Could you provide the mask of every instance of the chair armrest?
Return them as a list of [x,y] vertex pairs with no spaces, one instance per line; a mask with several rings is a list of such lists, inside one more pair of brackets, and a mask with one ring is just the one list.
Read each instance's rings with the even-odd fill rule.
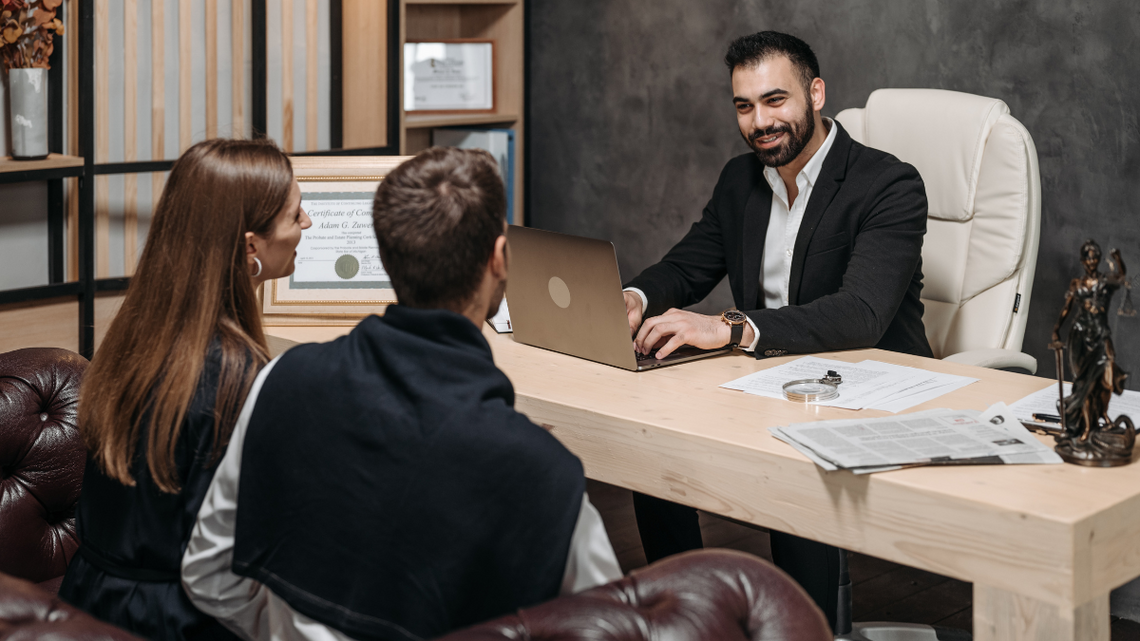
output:
[[942,359],[946,361],[979,366],[994,369],[1008,370],[1012,369],[1023,370],[1030,374],[1035,374],[1037,369],[1037,362],[1035,358],[1027,354],[1008,349],[996,348],[970,350],[950,355]]
[[583,639],[614,641],[647,641],[651,639],[715,639],[719,641],[752,641],[775,638],[784,641],[830,641],[834,638],[824,615],[801,587],[771,563],[745,553],[720,549],[709,549],[674,555],[639,570],[618,581],[541,604],[510,615],[447,635],[436,641],[481,641]]
[[0,636],[6,639],[51,639],[55,641],[75,641],[97,639],[105,641],[143,641],[137,637],[119,628],[101,621],[67,604],[28,581],[0,573]]

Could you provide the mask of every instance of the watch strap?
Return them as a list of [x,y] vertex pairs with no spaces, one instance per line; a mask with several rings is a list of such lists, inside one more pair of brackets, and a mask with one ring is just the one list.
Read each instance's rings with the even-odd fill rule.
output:
[[744,329],[744,323],[730,325],[731,331],[730,346],[734,348],[739,346],[743,337]]

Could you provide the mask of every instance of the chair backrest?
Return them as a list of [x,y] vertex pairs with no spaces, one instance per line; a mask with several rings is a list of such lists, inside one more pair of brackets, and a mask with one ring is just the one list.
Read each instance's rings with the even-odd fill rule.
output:
[[63,575],[78,546],[74,515],[81,488],[86,458],[85,448],[77,428],[77,413],[80,383],[88,362],[82,356],[63,349],[29,348],[0,354],[0,498],[0,572],[39,583],[53,580]]
[[836,118],[857,142],[889,153],[917,168],[925,184],[929,205],[928,228],[923,247],[923,293],[925,330],[936,358],[974,349],[993,348],[1021,350],[1027,318],[1038,249],[1040,222],[1040,179],[1036,151],[1029,133],[1000,100],[951,91],[928,89],[879,89],[871,94],[864,108],[843,110]]

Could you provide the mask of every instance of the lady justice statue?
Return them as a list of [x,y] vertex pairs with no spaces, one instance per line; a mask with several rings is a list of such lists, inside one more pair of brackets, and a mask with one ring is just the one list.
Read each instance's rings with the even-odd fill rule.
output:
[[1056,451],[1067,462],[1088,466],[1107,467],[1124,465],[1130,462],[1136,431],[1130,417],[1121,415],[1114,423],[1107,413],[1112,394],[1121,394],[1128,376],[1117,364],[1108,323],[1108,310],[1112,294],[1126,282],[1125,267],[1118,250],[1112,249],[1108,259],[1109,275],[1098,270],[1102,255],[1099,245],[1090,239],[1081,246],[1081,261],[1085,269],[1084,276],[1073,279],[1067,292],[1063,309],[1053,331],[1050,348],[1056,351],[1059,382],[1063,379],[1063,345],[1059,336],[1061,326],[1072,311],[1074,315],[1068,338],[1069,359],[1073,377],[1071,394],[1064,396],[1062,385],[1058,407],[1062,422],[1062,431],[1057,437]]

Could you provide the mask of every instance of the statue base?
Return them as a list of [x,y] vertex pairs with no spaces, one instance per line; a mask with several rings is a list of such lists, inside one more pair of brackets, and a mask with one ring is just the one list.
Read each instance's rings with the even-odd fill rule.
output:
[[1094,431],[1086,441],[1063,434],[1056,437],[1055,452],[1067,463],[1091,467],[1114,467],[1126,465],[1132,462],[1136,431],[1129,417],[1122,415],[1111,425],[1100,422],[1099,429]]
[[1067,463],[1090,467],[1115,467],[1127,465],[1133,461],[1131,455],[1109,455],[1086,451],[1075,451],[1067,446],[1059,445],[1055,447],[1055,452]]

